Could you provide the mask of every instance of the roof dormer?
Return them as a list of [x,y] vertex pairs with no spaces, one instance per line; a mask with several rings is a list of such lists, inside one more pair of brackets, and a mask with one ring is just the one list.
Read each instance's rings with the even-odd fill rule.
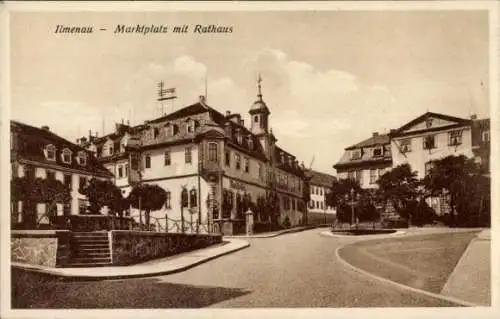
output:
[[56,159],[56,147],[52,144],[50,144],[46,146],[44,150],[44,154],[47,160],[51,161],[55,161]]
[[70,149],[66,148],[64,148],[61,153],[61,160],[62,162],[67,164],[71,164],[72,160],[72,151]]
[[88,155],[86,152],[82,151],[78,152],[77,160],[78,164],[82,166],[86,166],[87,165]]

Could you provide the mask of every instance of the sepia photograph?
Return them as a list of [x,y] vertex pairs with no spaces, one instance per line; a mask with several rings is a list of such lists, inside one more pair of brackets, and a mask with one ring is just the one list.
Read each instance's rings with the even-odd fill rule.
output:
[[492,242],[497,183],[498,137],[497,5],[494,1],[431,3],[426,1],[402,3],[376,1],[360,4],[285,2],[280,4],[239,2],[226,3],[144,4],[145,8],[116,2],[80,3],[80,10],[57,3],[24,5],[6,0],[2,64],[6,96],[2,101],[2,177],[2,219],[2,283],[2,317],[14,317],[17,311],[38,309],[41,313],[25,312],[22,317],[50,315],[53,310],[85,310],[80,316],[89,318],[94,310],[235,309],[317,308],[349,311],[380,308],[483,309],[483,317],[493,318],[496,262]]

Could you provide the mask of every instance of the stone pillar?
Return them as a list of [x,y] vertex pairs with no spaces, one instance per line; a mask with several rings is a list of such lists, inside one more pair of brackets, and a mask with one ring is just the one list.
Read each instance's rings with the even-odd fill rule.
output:
[[253,234],[254,215],[254,213],[250,210],[249,210],[245,213],[246,217],[246,232],[247,236],[249,236]]

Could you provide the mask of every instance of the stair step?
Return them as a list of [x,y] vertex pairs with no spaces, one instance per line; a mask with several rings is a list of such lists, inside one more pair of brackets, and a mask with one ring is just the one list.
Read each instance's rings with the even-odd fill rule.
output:
[[74,245],[72,246],[72,250],[76,251],[79,250],[109,250],[109,245],[105,244],[106,245]]
[[112,266],[111,262],[101,262],[97,263],[71,263],[65,266],[65,267],[69,268],[73,268],[86,267],[84,268],[91,267],[107,267]]
[[109,257],[110,255],[109,251],[94,251],[88,252],[80,251],[76,251],[74,255],[73,253],[73,258],[83,258],[90,257],[88,258],[101,257]]
[[75,237],[71,239],[74,241],[79,241],[77,242],[84,241],[108,241],[110,240],[106,237]]
[[71,259],[71,263],[87,263],[106,262],[110,262],[111,260],[110,256],[109,255],[105,257],[72,257]]

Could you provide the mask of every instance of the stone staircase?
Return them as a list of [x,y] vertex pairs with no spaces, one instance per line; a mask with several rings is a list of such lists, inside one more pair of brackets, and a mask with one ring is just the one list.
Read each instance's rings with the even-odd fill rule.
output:
[[73,232],[70,239],[71,255],[70,261],[66,267],[94,267],[111,266],[111,259],[108,234],[107,232]]

